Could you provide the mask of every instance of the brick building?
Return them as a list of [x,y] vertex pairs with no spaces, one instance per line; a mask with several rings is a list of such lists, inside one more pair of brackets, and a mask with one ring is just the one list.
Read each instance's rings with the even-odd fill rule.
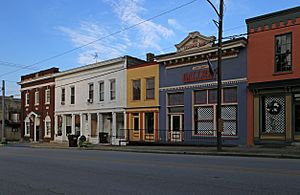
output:
[[19,83],[21,87],[21,103],[22,113],[21,138],[27,141],[49,141],[54,139],[54,118],[55,82],[55,73],[59,72],[59,68],[51,68],[49,69],[30,74],[21,76],[21,80]]
[[300,141],[300,51],[300,7],[297,7],[280,11],[248,19],[246,20],[248,31],[248,80],[249,84],[248,105],[248,128],[249,132],[248,139],[248,144],[264,144],[269,142],[286,143],[290,143],[296,141]]

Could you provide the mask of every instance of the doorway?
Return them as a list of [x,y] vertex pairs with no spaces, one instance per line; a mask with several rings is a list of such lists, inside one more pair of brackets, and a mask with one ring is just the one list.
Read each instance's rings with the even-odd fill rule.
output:
[[170,118],[170,137],[171,141],[176,142],[181,142],[182,140],[182,115],[171,115]]

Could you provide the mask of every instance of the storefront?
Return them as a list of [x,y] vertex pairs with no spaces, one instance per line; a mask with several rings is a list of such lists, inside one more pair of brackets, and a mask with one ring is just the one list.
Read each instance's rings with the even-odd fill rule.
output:
[[127,105],[126,109],[127,121],[127,126],[126,131],[129,143],[136,142],[142,143],[149,142],[153,143],[158,141],[158,130],[159,108],[158,88],[159,84],[159,75],[158,77],[159,68],[158,63],[154,62],[148,62],[146,63],[138,64],[127,69]]
[[249,131],[248,144],[289,144],[296,141],[300,141],[300,106],[300,60],[299,56],[300,50],[299,44],[300,40],[300,31],[299,27],[300,21],[300,7],[288,9],[248,19],[246,21],[248,29],[248,79],[249,84],[248,109],[248,127]]
[[[192,32],[183,41],[176,46],[177,52],[161,55],[156,57],[160,65],[160,87],[159,91],[160,107],[160,118],[159,129],[160,133],[159,140],[165,143],[196,144],[203,145],[212,144],[216,144],[216,115],[217,89],[216,76],[217,54],[217,46],[214,42],[216,38],[204,36],[197,32]],[[222,66],[223,70],[222,79],[222,109],[223,129],[222,136],[223,144],[228,145],[246,145],[247,129],[246,123],[247,115],[246,107],[247,95],[247,66],[246,49],[247,41],[243,38],[229,41],[223,43],[223,55]],[[208,58],[212,65],[211,69],[208,62]]]

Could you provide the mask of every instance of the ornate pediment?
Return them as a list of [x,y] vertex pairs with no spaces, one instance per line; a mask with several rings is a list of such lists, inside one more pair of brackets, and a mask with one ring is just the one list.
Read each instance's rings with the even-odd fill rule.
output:
[[203,48],[211,47],[214,42],[216,39],[216,37],[212,36],[208,37],[200,34],[200,33],[196,31],[189,33],[189,34],[184,40],[179,43],[180,44],[175,45],[177,49],[177,52],[182,52],[196,49]]

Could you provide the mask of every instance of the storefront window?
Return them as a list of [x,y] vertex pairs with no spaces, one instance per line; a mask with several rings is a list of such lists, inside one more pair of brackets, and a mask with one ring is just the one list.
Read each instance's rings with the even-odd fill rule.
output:
[[223,102],[226,103],[230,103],[237,102],[237,88],[224,88],[223,91]]
[[217,103],[217,90],[215,89],[210,89],[212,90],[208,90],[208,103],[211,104]]
[[195,91],[194,94],[194,98],[195,104],[207,104],[207,90],[198,90],[200,91]]
[[263,133],[272,134],[280,134],[285,132],[285,97],[283,96],[268,96],[266,97],[262,97],[263,106],[262,110],[263,118],[262,123],[263,121],[262,127],[262,131]]
[[145,127],[146,133],[151,134],[155,133],[154,132],[154,113],[152,112],[148,112],[150,113],[145,113]]

